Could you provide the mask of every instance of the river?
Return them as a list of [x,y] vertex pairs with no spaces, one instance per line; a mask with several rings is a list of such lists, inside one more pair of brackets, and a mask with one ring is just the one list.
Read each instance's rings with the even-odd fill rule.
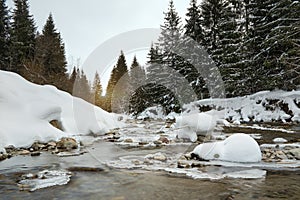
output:
[[[80,156],[66,157],[59,157],[48,152],[43,152],[39,157],[21,156],[17,156],[7,160],[0,162],[0,199],[77,199],[132,200],[144,200],[152,199],[159,200],[176,199],[180,200],[187,199],[222,199],[226,200],[237,199],[300,199],[300,167],[276,169],[272,167],[266,169],[267,173],[265,177],[254,179],[235,179],[229,178],[215,179],[194,179],[183,174],[173,173],[159,169],[165,166],[169,167],[174,166],[172,162],[165,162],[157,167],[156,163],[147,168],[127,166],[127,168],[119,164],[125,160],[119,158],[133,158],[138,159],[157,152],[165,153],[169,158],[175,158],[177,154],[189,151],[192,147],[190,143],[145,149],[120,147],[114,143],[108,142],[101,140],[96,140],[93,144],[87,145],[85,154]],[[72,176],[68,184],[40,189],[33,192],[24,191],[20,191],[17,183],[22,175],[29,173],[36,173],[45,169],[50,170],[67,170],[72,169]],[[213,172],[224,173],[227,171],[237,170],[241,167],[215,166],[209,166],[205,169],[208,174]]]

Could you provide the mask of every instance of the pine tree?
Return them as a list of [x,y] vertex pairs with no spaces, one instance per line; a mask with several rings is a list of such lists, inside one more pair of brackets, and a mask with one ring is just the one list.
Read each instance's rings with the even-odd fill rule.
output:
[[125,112],[127,108],[126,107],[126,102],[130,101],[128,99],[124,99],[129,91],[129,79],[128,70],[125,57],[123,51],[121,51],[121,53],[119,57],[116,65],[113,69],[110,77],[106,91],[105,102],[105,107],[107,111],[112,112],[112,111],[117,112]]
[[15,8],[13,12],[11,28],[11,44],[10,48],[12,59],[12,64],[10,70],[19,73],[26,70],[26,65],[23,63],[33,60],[34,56],[35,44],[35,36],[36,30],[33,19],[29,12],[28,0],[14,0]]
[[242,45],[242,35],[239,29],[238,24],[236,20],[238,18],[235,6],[225,1],[220,9],[220,17],[216,26],[218,30],[217,35],[216,47],[212,51],[212,56],[215,62],[216,62],[224,81],[226,92],[226,96],[230,97],[235,96],[239,94],[243,87],[240,82],[243,78],[242,74],[243,66],[241,60],[240,62],[241,56],[239,53],[239,50]]
[[187,17],[186,21],[186,25],[184,26],[185,30],[185,35],[189,36],[190,37],[197,42],[202,45],[205,45],[204,36],[204,31],[202,28],[201,24],[203,24],[202,19],[200,7],[197,4],[197,0],[191,0],[190,5],[190,6],[186,15]]
[[72,72],[71,72],[68,80],[68,84],[66,85],[68,85],[68,89],[66,91],[71,94],[73,93],[73,89],[76,79],[77,77],[78,79],[77,69],[78,69],[77,67],[73,67]]
[[130,72],[130,83],[132,88],[130,89],[134,90],[141,86],[145,81],[146,79],[146,73],[144,69],[138,62],[136,56],[134,56],[133,61],[131,65]]
[[64,45],[61,38],[60,33],[56,30],[52,15],[50,14],[45,25],[43,29],[42,35],[37,38],[36,53],[36,59],[43,69],[44,75],[47,81],[47,84],[51,84],[56,86],[61,89],[67,90],[66,83],[68,79],[66,73],[66,62]]
[[[163,25],[161,25],[161,34],[158,40],[159,55],[156,60],[155,68],[149,67],[149,76],[152,80],[156,79],[156,84],[163,85],[166,91],[161,91],[161,95],[165,94],[164,95],[161,104],[165,105],[169,105],[168,111],[180,111],[180,106],[174,97],[174,95],[179,99],[182,97],[179,95],[184,95],[184,91],[180,88],[182,79],[184,78],[179,72],[183,66],[184,60],[178,54],[180,50],[178,46],[182,37],[182,28],[180,22],[180,18],[177,13],[175,9],[173,1],[171,0],[169,4],[168,10],[165,14],[164,21]],[[158,64],[161,69],[159,74],[155,73]]]
[[95,100],[94,102],[96,106],[100,107],[104,107],[103,102],[104,104],[102,94],[103,91],[101,83],[99,74],[97,73],[99,72],[96,72],[93,83],[92,90],[93,95]]
[[5,0],[0,0],[0,48],[0,70],[9,70],[9,59],[10,61],[9,54],[9,16],[7,7],[5,3]]
[[74,86],[74,87],[72,95],[80,98],[86,101],[91,102],[92,102],[91,91],[91,87],[87,78],[84,71],[82,70],[77,69],[77,73],[76,71],[77,77],[75,81]]
[[[180,72],[190,84],[190,86],[193,90],[198,99],[206,98],[209,97],[208,91],[203,77],[205,74],[203,72],[207,70],[203,68],[205,62],[207,62],[205,58],[203,58],[203,48],[206,44],[205,39],[205,33],[202,27],[203,22],[200,8],[197,4],[197,0],[191,0],[190,6],[186,15],[187,16],[185,28],[185,36],[181,42],[180,48],[181,52],[180,55],[185,58],[185,63]],[[186,94],[192,98],[193,94]]]
[[[268,10],[267,16],[265,18],[269,20],[264,25],[268,30],[265,38],[261,44],[261,56],[264,60],[263,65],[268,77],[267,83],[269,88],[275,89],[275,88],[288,90],[297,89],[297,84],[299,84],[300,68],[299,56],[300,52],[299,48],[300,40],[300,31],[299,24],[300,16],[299,11],[300,7],[298,1],[284,0],[268,0],[266,2]],[[285,60],[291,60],[288,62]]]
[[221,18],[221,14],[224,7],[224,0],[204,0],[201,5],[202,15],[203,16],[202,25],[205,30],[205,34],[206,48],[207,49],[210,54],[212,50],[216,49],[218,40],[218,35],[219,31],[217,27]]

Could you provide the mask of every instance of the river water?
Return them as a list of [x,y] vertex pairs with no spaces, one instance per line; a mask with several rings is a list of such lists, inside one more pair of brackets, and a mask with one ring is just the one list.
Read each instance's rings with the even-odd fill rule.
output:
[[[231,179],[227,178],[215,180],[207,179],[194,179],[181,174],[172,173],[161,170],[155,170],[138,168],[125,168],[112,166],[106,164],[109,162],[125,156],[143,157],[148,154],[152,154],[158,151],[172,156],[180,152],[183,153],[191,148],[185,144],[160,148],[161,149],[126,149],[118,147],[113,143],[98,141],[87,148],[87,153],[81,156],[67,157],[61,157],[45,152],[40,157],[19,156],[0,162],[0,199],[79,199],[130,200],[146,200],[150,199],[161,200],[176,199],[180,200],[199,199],[263,199],[300,199],[300,167],[288,169],[267,169],[267,174],[264,178],[252,179]],[[71,179],[68,184],[61,186],[56,186],[38,190],[34,192],[20,191],[17,183],[21,175],[29,173],[36,173],[45,169],[52,170],[67,170],[73,167],[83,168],[87,167],[95,169],[103,169],[103,171],[95,170],[73,170]],[[235,169],[222,166],[211,166],[206,170],[211,171],[226,171]]]

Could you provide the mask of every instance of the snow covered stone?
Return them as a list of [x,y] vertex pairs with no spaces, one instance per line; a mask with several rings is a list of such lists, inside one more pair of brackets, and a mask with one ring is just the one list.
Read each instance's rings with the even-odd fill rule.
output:
[[273,142],[276,143],[284,143],[288,142],[286,139],[282,138],[277,138],[273,139]]
[[216,125],[216,120],[213,115],[212,115],[205,113],[195,113],[197,114],[185,115],[184,115],[176,117],[176,122],[175,127],[178,128],[183,128],[188,132],[191,134],[195,133],[198,135],[204,135],[204,136],[213,131]]
[[205,160],[219,160],[233,162],[240,162],[244,163],[251,162],[260,162],[262,158],[260,148],[256,141],[248,135],[244,134],[235,134],[220,142],[208,143],[200,144],[194,149],[192,153],[196,155]]

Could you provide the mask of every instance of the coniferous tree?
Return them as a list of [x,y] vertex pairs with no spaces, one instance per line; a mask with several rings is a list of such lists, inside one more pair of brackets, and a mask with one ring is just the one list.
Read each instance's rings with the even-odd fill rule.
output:
[[104,108],[103,102],[104,104],[103,99],[103,95],[102,97],[103,90],[98,72],[96,72],[94,79],[92,88],[92,92],[94,97],[94,101],[95,105],[102,108],[103,106]]
[[140,86],[144,81],[145,83],[146,77],[146,73],[144,69],[138,62],[136,56],[134,56],[133,61],[130,68],[130,82],[132,89],[133,90],[134,90]]
[[[261,51],[260,55],[263,59],[263,66],[266,73],[267,79],[265,82],[269,88],[275,89],[274,88],[290,90],[297,89],[297,85],[299,84],[300,64],[299,54],[300,34],[299,22],[300,18],[299,10],[300,6],[299,1],[283,0],[270,0],[266,1],[268,13],[265,18],[267,20],[264,25],[268,30],[265,38],[260,45]],[[286,63],[286,59],[291,61]]]
[[218,40],[218,35],[219,31],[217,26],[218,26],[221,16],[222,11],[224,6],[224,0],[204,0],[201,5],[202,15],[203,16],[202,25],[205,30],[205,34],[206,48],[210,54],[212,50],[216,49]]
[[66,83],[68,79],[66,72],[66,62],[64,45],[61,38],[60,33],[56,30],[52,15],[50,14],[45,25],[43,29],[42,35],[37,37],[36,52],[36,58],[38,62],[42,68],[44,73],[44,77],[46,78],[46,83],[54,85],[63,90],[67,90]]
[[[174,6],[173,0],[170,0],[168,11],[165,13],[164,22],[161,26],[161,34],[159,38],[158,46],[159,50],[158,55],[159,55],[156,59],[156,63],[154,69],[150,66],[148,67],[150,80],[155,80],[156,84],[163,86],[164,90],[159,93],[164,96],[160,98],[163,102],[160,103],[162,104],[171,106],[166,110],[179,112],[180,106],[174,97],[174,95],[178,98],[182,98],[179,96],[185,94],[181,87],[181,82],[184,78],[182,74],[181,76],[179,71],[180,71],[184,65],[184,60],[178,54],[180,50],[178,46],[182,37],[182,28],[180,22],[180,18]],[[160,68],[160,72],[158,75],[155,71],[158,66]]]
[[128,96],[127,95],[129,91],[129,77],[128,70],[125,57],[123,51],[121,51],[121,53],[119,57],[116,65],[113,69],[110,77],[106,91],[105,100],[105,107],[107,111],[112,112],[112,111],[117,112],[125,112],[127,108],[125,107],[126,103],[130,100],[123,98]]
[[[181,69],[180,73],[182,73],[185,78],[189,83],[198,99],[207,98],[208,96],[208,92],[203,76],[205,75],[204,72],[206,69],[202,66],[207,62],[205,58],[203,58],[203,47],[206,46],[205,37],[205,33],[202,27],[203,21],[200,8],[197,4],[197,0],[191,0],[190,6],[186,15],[187,16],[185,28],[185,36],[181,42],[180,49],[182,52],[180,55],[184,57],[185,61],[185,66]],[[187,94],[191,96],[194,94]]]
[[9,71],[13,71],[17,73],[21,73],[27,70],[26,67],[26,63],[32,61],[34,57],[35,43],[36,30],[33,18],[29,13],[28,0],[14,0],[15,8],[13,12],[11,27],[11,41],[10,50],[12,58],[12,63]]
[[0,70],[8,70],[10,62],[9,64],[10,59],[9,54],[9,16],[7,7],[5,3],[5,0],[0,0],[0,48]]
[[74,87],[72,95],[80,98],[86,101],[91,102],[92,102],[91,87],[84,71],[79,69],[78,68],[76,73],[77,75],[76,81],[75,79]]
[[186,21],[186,25],[184,26],[185,30],[185,35],[186,35],[190,37],[201,45],[205,45],[204,36],[204,31],[201,25],[202,23],[203,25],[202,19],[200,7],[197,4],[197,0],[191,0],[190,5],[190,6],[186,15],[187,17]]
[[73,68],[69,76],[68,82],[67,86],[68,85],[67,93],[68,91],[71,95],[73,92],[74,85],[75,83],[77,77],[78,79],[78,76],[77,71],[78,73],[77,67],[73,67]]
[[240,80],[244,77],[242,75],[243,66],[240,60],[239,50],[242,45],[242,36],[240,31],[236,20],[238,17],[234,5],[228,2],[224,1],[220,10],[220,17],[216,26],[218,30],[217,35],[216,47],[212,51],[212,56],[214,60],[219,68],[221,74],[225,85],[226,95],[229,97],[235,96],[238,94],[238,90],[242,90],[243,86],[240,84]]

